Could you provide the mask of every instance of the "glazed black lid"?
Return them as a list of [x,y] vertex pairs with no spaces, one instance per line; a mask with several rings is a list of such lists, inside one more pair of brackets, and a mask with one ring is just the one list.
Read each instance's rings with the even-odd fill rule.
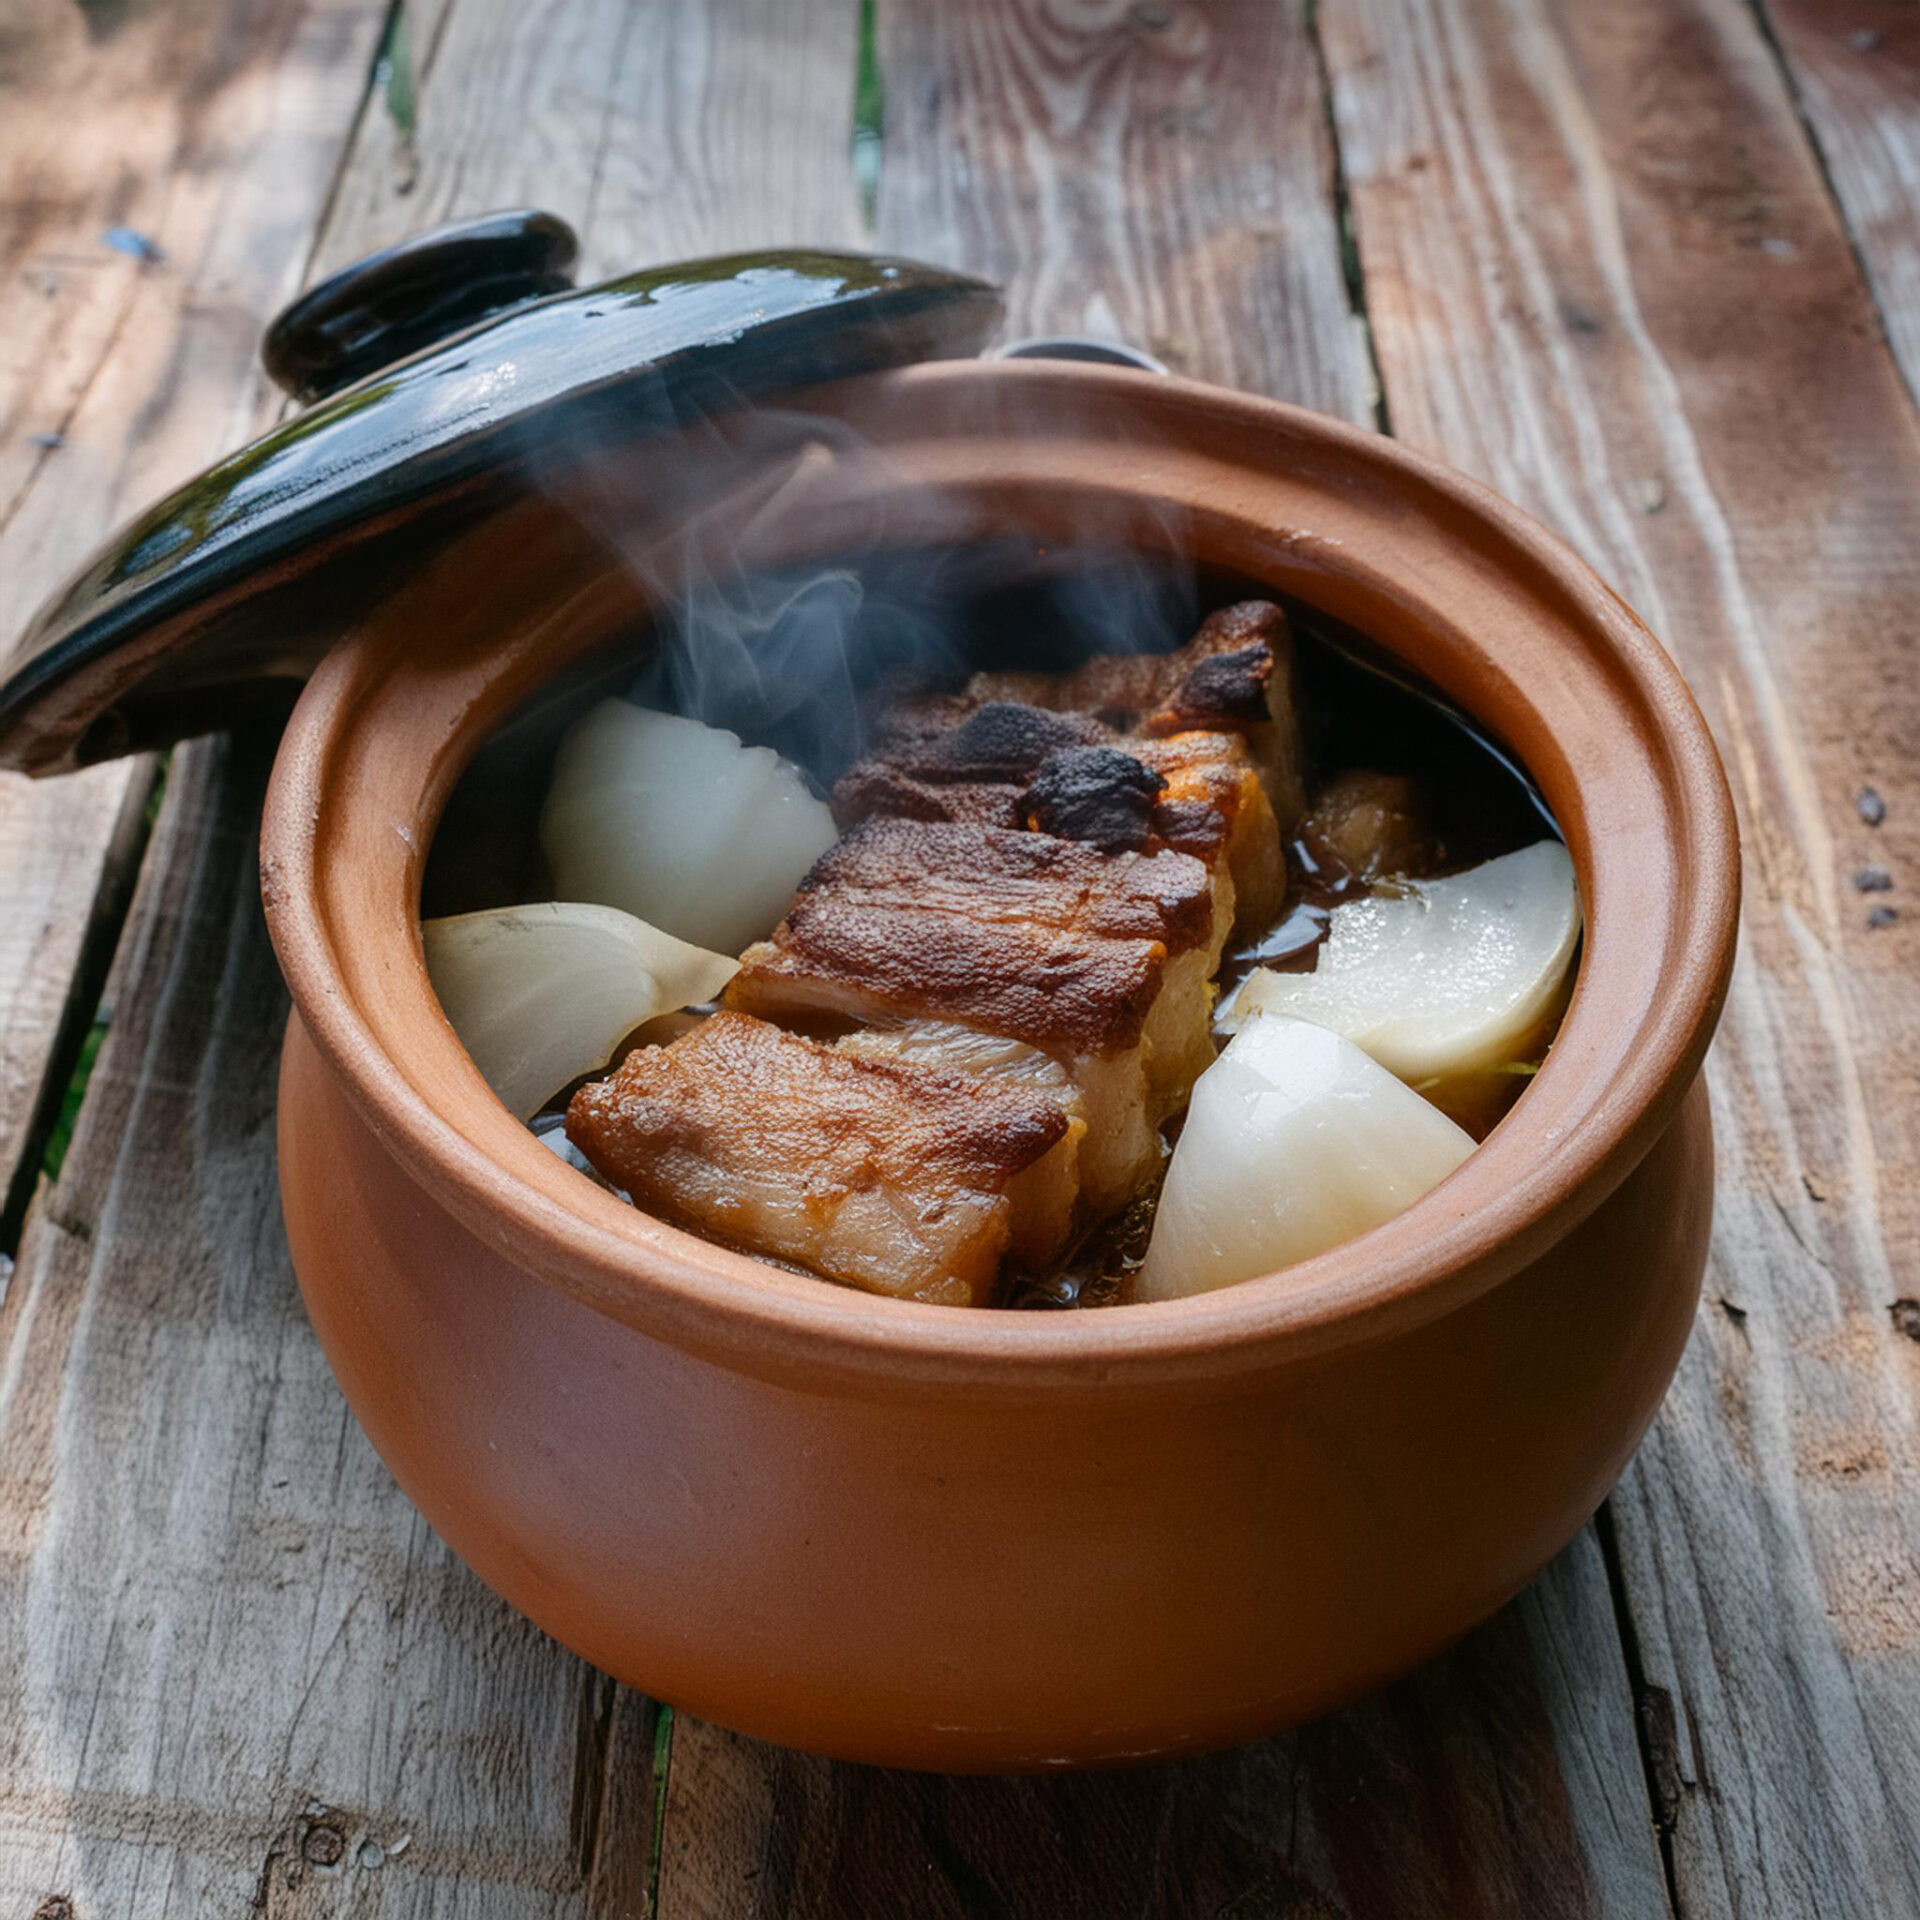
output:
[[568,290],[575,236],[553,215],[515,211],[438,229],[352,265],[293,303],[268,328],[262,355],[274,379],[311,405],[123,526],[37,614],[0,668],[0,766],[47,774],[229,725],[307,674],[350,616],[451,533],[523,486],[536,453],[542,471],[772,393],[910,362],[975,354],[1002,318],[999,294],[981,281],[911,261],[822,251],[745,254],[658,267],[578,291]]

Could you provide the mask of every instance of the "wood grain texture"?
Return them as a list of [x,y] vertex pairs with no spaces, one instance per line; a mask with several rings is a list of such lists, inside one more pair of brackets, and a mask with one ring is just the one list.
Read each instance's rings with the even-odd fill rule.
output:
[[616,1877],[615,1848],[646,1854],[649,1732],[598,1678],[508,1610],[452,1559],[394,1488],[335,1388],[301,1310],[281,1235],[272,1150],[273,1087],[285,1001],[258,907],[253,836],[270,742],[181,750],[114,985],[119,1004],[63,1175],[35,1209],[0,1324],[0,1910],[25,1914],[57,1894],[84,1916],[265,1913],[290,1919],[358,1912],[510,1919],[624,1910],[587,1904],[588,1883]]
[[962,0],[959,5],[880,7],[879,51],[886,96],[878,233],[886,247],[976,271],[1008,287],[1008,336],[1066,332],[1125,339],[1154,351],[1173,368],[1361,421],[1371,419],[1371,376],[1341,269],[1333,165],[1315,49],[1298,6],[1243,0],[1215,4]]
[[1816,145],[1878,304],[1881,320],[1911,393],[1920,395],[1920,13],[1900,0],[1758,0],[1760,12],[1786,63],[1788,82]]
[[[230,0],[207,6],[75,6],[63,0],[16,0],[0,30],[0,647],[9,645],[33,609],[119,519],[229,449],[269,416],[272,404],[254,362],[259,323],[298,286],[314,224],[336,173],[379,23],[382,0]],[[7,1244],[31,1183],[38,1135],[59,1097],[90,1003],[143,839],[139,813],[153,768],[143,760],[40,786],[0,773],[0,1224]]]
[[320,247],[320,267],[328,272],[371,247],[453,217],[519,204],[540,205],[570,221],[582,235],[581,284],[660,261],[773,245],[859,246],[862,232],[848,158],[858,12],[853,4],[764,0],[541,0],[431,0],[408,8],[408,37],[418,106],[410,133],[380,98],[371,110]]
[[[189,749],[176,768],[111,992],[118,1010],[62,1180],[37,1202],[0,1320],[0,1908],[28,1913],[63,1899],[81,1916],[260,1911],[275,1915],[640,1916],[650,1907],[654,1832],[653,1709],[547,1642],[450,1560],[372,1457],[324,1368],[285,1265],[272,1160],[271,1118],[282,999],[255,905],[253,837],[264,750]],[[606,112],[629,111],[637,65],[612,75],[565,48],[649,23],[613,1],[548,12],[546,44],[527,49],[518,101],[475,93],[525,10],[477,4],[436,14],[444,64],[418,74],[417,201],[368,196],[393,125],[379,99],[358,120],[353,160],[315,255],[349,259],[413,223],[436,190],[446,211],[546,199],[548,180],[610,167],[601,115],[579,113],[571,88],[591,78]],[[711,230],[739,240],[828,238],[805,196],[831,169],[809,159],[822,121],[810,96],[790,92],[803,8],[736,9],[723,59],[716,10],[658,8],[649,18],[706,86],[704,125],[723,141],[671,162],[698,171]],[[695,246],[688,213],[662,192],[653,244],[625,183],[586,206],[588,258],[609,268]],[[812,31],[842,36],[830,157],[843,190],[854,27],[823,3]],[[427,130],[460,127],[493,157],[440,159]],[[341,98],[336,139],[355,129],[357,95]],[[245,316],[250,343],[278,291]],[[527,113],[548,129],[543,141],[517,138]]]
[[[1920,1385],[1918,912],[1871,931],[1873,906],[1905,907],[1920,844],[1915,668],[1916,430],[1770,51],[1739,1],[1321,0],[1320,19],[1395,426],[1530,504],[1587,550],[1681,651],[1729,755],[1749,840],[1748,942],[1715,1081],[1723,1163],[1715,1273],[1679,1388],[1614,1508],[1651,1772],[1686,1915],[1902,1914],[1919,1908],[1913,1396]],[[66,1174],[38,1205],[0,1321],[0,1907],[95,1913],[631,1914],[645,1910],[653,1815],[651,1708],[543,1642],[447,1559],[384,1477],[325,1376],[285,1272],[267,1138],[280,999],[253,905],[250,840],[260,761],[205,748],[184,755],[113,988],[118,1015]],[[664,1914],[1237,1912],[1315,1915],[1656,1915],[1667,1907],[1603,1567],[1589,1535],[1499,1619],[1400,1688],[1300,1734],[1184,1766],[1067,1781],[945,1782],[827,1765],[679,1721],[662,1842]],[[880,224],[886,244],[1016,276],[1016,326],[1127,332],[1199,372],[1366,418],[1367,368],[1348,310],[1311,47],[1289,8],[987,5],[882,9],[890,97]],[[532,199],[588,221],[588,272],[763,238],[854,236],[845,161],[854,7],[440,4],[412,10],[420,119],[406,154],[383,105],[368,111],[320,249],[327,264],[443,214]],[[196,279],[151,317],[166,268],[111,257],[62,328],[0,306],[1,395],[73,395],[59,419],[97,422],[100,492],[40,495],[81,437],[8,468],[42,414],[4,416],[0,598],[29,565],[127,504],[246,432],[165,332],[206,323],[240,364],[237,317]],[[58,17],[136,33],[112,93],[205,128],[181,147],[219,160],[148,209],[172,162],[136,159],[109,217],[137,226],[287,193],[260,154],[321,135],[318,91],[255,123],[261,74],[236,48],[291,10],[260,0],[244,14],[97,6]],[[0,924],[19,1027],[56,1019],[64,900],[92,897],[124,788],[70,784],[68,851],[0,811],[0,879],[38,863],[33,931]],[[325,66],[346,130],[370,41]],[[34,76],[90,74],[78,40]],[[1866,863],[1894,876],[1891,895],[1853,890]],[[1854,807],[1869,784],[1889,809],[1876,829]],[[269,268],[259,233],[235,274]]]
[[[1907,902],[1920,862],[1920,436],[1834,208],[1754,16],[1737,0],[1624,0],[1602,9],[1532,0],[1447,0],[1413,11],[1383,0],[1328,0],[1320,9],[1378,348],[1396,427],[1530,506],[1581,547],[1679,653],[1724,749],[1742,816],[1748,868],[1742,956],[1712,1075],[1721,1164],[1715,1246],[1700,1322],[1668,1406],[1613,1502],[1627,1597],[1646,1685],[1641,1705],[1684,1915],[1867,1915],[1920,1911],[1920,1484],[1914,1446],[1920,1275],[1920,922]],[[1865,867],[1885,869],[1892,893],[1857,891]],[[1876,828],[1856,805],[1870,786],[1886,808]]]
[[[669,1772],[660,1885],[662,1915],[1261,1913],[1324,1916],[1652,1916],[1668,1905],[1601,1553],[1586,1535],[1515,1605],[1450,1656],[1387,1695],[1302,1733],[1203,1761],[1084,1779],[968,1782],[883,1773],[778,1752],[678,1717]],[[971,0],[939,9],[883,7],[880,44],[887,105],[879,216],[881,243],[1008,279],[1016,331],[1105,331],[1148,341],[1191,371],[1366,419],[1370,408],[1365,347],[1348,304],[1314,49],[1291,8],[1019,7]]]

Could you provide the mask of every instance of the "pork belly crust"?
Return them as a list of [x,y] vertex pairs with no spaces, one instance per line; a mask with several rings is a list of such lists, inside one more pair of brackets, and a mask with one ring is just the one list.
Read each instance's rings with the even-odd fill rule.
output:
[[832,799],[836,822],[846,830],[875,815],[936,822],[963,822],[1015,830],[1021,826],[1021,801],[1025,789],[1020,783],[978,782],[955,783],[924,780],[878,757],[855,763],[835,786]]
[[839,896],[827,891],[798,899],[772,939],[749,948],[725,996],[726,1005],[776,1020],[822,1015],[880,1026],[923,1017],[945,1018],[1039,1047],[1064,1061],[1077,1053],[1117,1054],[1138,1047],[1166,971],[1166,948],[1157,939],[1082,936],[1053,927]]
[[568,1108],[567,1134],[599,1171],[648,1209],[749,1250],[772,1255],[865,1290],[943,1304],[984,1305],[1010,1248],[1035,1265],[1056,1254],[1071,1225],[1080,1124],[1058,1091],[1006,1076],[973,1076],[823,1045],[739,1013],[721,1011],[669,1046],[636,1049],[610,1078],[582,1087]]
[[1282,607],[1254,599],[1214,612],[1186,645],[1167,653],[1094,656],[1066,673],[1011,672],[975,674],[966,691],[977,702],[1023,702],[1041,708],[1091,714],[1122,731],[1167,734],[1196,731],[1235,733],[1247,742],[1281,830],[1289,830],[1305,808],[1303,756],[1293,698],[1293,652],[1290,626]]
[[1209,615],[1190,641],[1167,658],[1179,667],[1168,679],[1158,701],[1143,716],[1147,730],[1160,733],[1197,730],[1243,731],[1271,722],[1277,682],[1284,683],[1291,669],[1291,631],[1284,610],[1269,601],[1245,601]]
[[1051,712],[1027,704],[973,701],[966,695],[932,695],[901,700],[887,713],[879,748],[850,767],[834,787],[835,816],[845,828],[875,813],[936,821],[965,821],[1014,828],[1021,826],[1020,803],[1023,792],[1048,759],[1061,750],[1105,743],[1109,731],[1087,716]]
[[1167,782],[1139,759],[1115,746],[1087,745],[1058,750],[1040,765],[1020,799],[1021,825],[1030,832],[1090,845],[1107,854],[1144,851],[1156,835],[1158,807]]
[[1106,854],[1096,846],[1039,832],[883,817],[868,820],[842,837],[809,871],[789,912],[789,920],[824,894],[872,905],[957,914],[978,921],[1027,924],[1094,937],[1159,940],[1175,953],[1212,941],[1213,892],[1203,863],[1176,852]]

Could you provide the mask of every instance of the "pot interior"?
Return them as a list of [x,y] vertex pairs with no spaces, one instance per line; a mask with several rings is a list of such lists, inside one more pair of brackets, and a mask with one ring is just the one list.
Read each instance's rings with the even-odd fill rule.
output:
[[[861,1370],[883,1352],[894,1378],[983,1380],[1002,1363],[1069,1381],[1094,1357],[1121,1375],[1215,1369],[1278,1340],[1350,1337],[1365,1311],[1427,1313],[1536,1257],[1635,1166],[1690,1085],[1725,988],[1737,870],[1723,780],[1689,696],[1655,641],[1576,559],[1504,504],[1396,446],[1291,410],[1097,368],[924,368],[822,394],[833,447],[790,432],[765,482],[742,487],[736,447],[599,475],[592,496],[533,501],[453,551],[335,652],[310,687],[277,774],[265,843],[270,918],[299,1011],[398,1151],[445,1202],[605,1312],[770,1367],[802,1346]],[[1514,1114],[1438,1191],[1383,1227],[1266,1280],[1117,1315],[961,1315],[824,1286],[676,1231],[592,1188],[492,1100],[437,1013],[421,960],[417,916],[541,896],[529,816],[561,732],[585,705],[659,671],[685,582],[725,582],[717,601],[831,595],[850,575],[871,607],[938,604],[935,636],[876,617],[841,624],[831,667],[852,700],[794,700],[786,675],[723,688],[708,716],[791,753],[824,785],[860,744],[860,699],[906,659],[952,672],[1005,659],[1064,666],[1086,651],[1178,642],[1197,614],[1250,593],[1283,600],[1299,621],[1308,676],[1366,688],[1415,734],[1435,726],[1499,791],[1493,814],[1566,839],[1588,920],[1579,981],[1554,1051]],[[1448,803],[1467,803],[1472,777],[1449,784]]]
[[[1342,777],[1387,783],[1416,809],[1430,878],[1461,872],[1559,833],[1549,807],[1514,752],[1417,671],[1354,627],[1252,576],[1177,553],[1042,541],[1012,528],[959,544],[854,549],[764,571],[703,562],[689,578],[638,580],[652,613],[595,647],[520,702],[481,744],[451,790],[424,867],[421,913],[429,919],[567,898],[543,852],[539,824],[562,739],[596,704],[610,698],[694,719],[780,753],[824,800],[850,766],[875,748],[897,698],[960,692],[974,673],[1067,673],[1096,655],[1172,654],[1209,612],[1276,597],[1289,616],[1293,692],[1310,800]],[[1289,876],[1285,903],[1254,926],[1238,928],[1215,978],[1224,998],[1259,965],[1308,970],[1337,907],[1372,891],[1367,881],[1337,867],[1305,821],[1281,835]],[[1028,1308],[1122,1304],[1146,1248],[1160,1181],[1156,1175],[1126,1208],[1090,1224],[1057,1259],[1004,1274],[994,1304]],[[617,1193],[567,1135],[567,1103],[586,1081],[604,1078],[637,1046],[662,1043],[680,1023],[630,1033],[603,1067],[555,1087],[531,1129],[584,1178]],[[1455,1115],[1482,1141],[1524,1094],[1535,1056],[1481,1082]],[[1098,717],[1124,730],[1140,716],[1108,710]],[[1179,1133],[1178,1113],[1164,1128],[1169,1149]]]

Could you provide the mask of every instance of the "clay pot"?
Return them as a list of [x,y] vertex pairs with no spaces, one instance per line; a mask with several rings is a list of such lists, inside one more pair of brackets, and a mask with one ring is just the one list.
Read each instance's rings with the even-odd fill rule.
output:
[[[1582,562],[1495,496],[1388,441],[1285,407],[1111,368],[1011,362],[929,365],[807,394],[806,407],[865,441],[861,457],[810,456],[770,511],[765,493],[727,529],[749,563],[823,554],[931,515],[952,538],[999,531],[1190,542],[1203,561],[1282,589],[1361,629],[1460,703],[1523,758],[1567,834],[1589,915],[1578,988],[1552,1056],[1514,1111],[1451,1179],[1387,1226],[1282,1274],[1181,1302],[1072,1315],[970,1313],[870,1298],[761,1265],[636,1213],[561,1163],[488,1095],[429,992],[416,918],[424,852],[459,771],[510,709],[645,615],[645,592],[573,501],[522,504],[469,535],[332,649],[301,699],[274,775],[261,849],[267,916],[295,1003],[280,1087],[280,1173],[293,1256],[318,1334],[368,1435],[437,1531],[505,1598],[605,1671],[696,1714],[763,1738],[858,1760],[951,1770],[1048,1769],[1231,1743],[1321,1713],[1424,1660],[1512,1596],[1593,1513],[1652,1417],[1688,1334],[1708,1240],[1713,1156],[1700,1070],[1732,964],[1739,858],[1724,779],[1698,711],[1660,645]],[[654,445],[607,479],[636,544],[670,533],[691,464]]]

